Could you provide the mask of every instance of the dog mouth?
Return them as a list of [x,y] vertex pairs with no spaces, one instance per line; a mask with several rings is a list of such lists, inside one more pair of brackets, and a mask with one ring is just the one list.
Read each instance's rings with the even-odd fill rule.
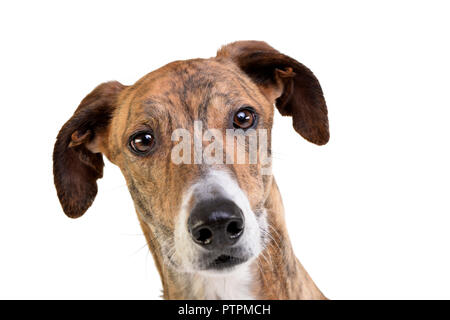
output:
[[210,270],[222,270],[234,267],[247,261],[248,259],[241,257],[234,256],[225,254],[221,254],[223,255],[220,255],[214,259],[208,264],[207,264],[205,269]]

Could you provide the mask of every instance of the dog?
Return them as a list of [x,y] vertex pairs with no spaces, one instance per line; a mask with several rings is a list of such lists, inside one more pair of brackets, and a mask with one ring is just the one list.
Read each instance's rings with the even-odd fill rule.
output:
[[[261,41],[238,41],[221,47],[214,58],[172,62],[148,74],[129,87],[115,81],[102,83],[83,99],[73,115],[62,127],[57,137],[53,154],[54,181],[59,200],[66,215],[75,218],[82,216],[91,205],[97,193],[97,180],[103,176],[103,156],[120,168],[126,180],[139,221],[162,281],[164,299],[326,299],[295,256],[287,233],[281,196],[274,178],[270,171],[271,163],[259,157],[252,163],[205,163],[200,161],[175,163],[172,151],[177,145],[172,133],[180,127],[191,134],[196,123],[220,132],[237,130],[236,139],[250,130],[264,130],[268,138],[267,151],[271,156],[271,131],[275,106],[282,115],[292,117],[293,129],[308,141],[318,145],[326,144],[329,139],[327,107],[319,81],[307,67]],[[192,160],[192,156],[183,148],[183,159]],[[244,155],[250,156],[249,144],[245,142]],[[229,151],[235,148],[224,141],[225,149]],[[200,147],[206,143],[200,139]]]

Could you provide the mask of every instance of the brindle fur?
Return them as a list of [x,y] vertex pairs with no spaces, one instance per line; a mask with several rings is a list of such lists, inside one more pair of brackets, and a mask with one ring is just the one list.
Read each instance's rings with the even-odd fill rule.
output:
[[[103,83],[84,99],[72,118],[65,124],[58,135],[54,153],[54,169],[55,183],[63,209],[71,217],[80,217],[94,200],[97,189],[96,180],[102,176],[103,164],[101,153],[121,169],[134,202],[138,218],[162,281],[165,299],[202,299],[202,293],[193,293],[190,289],[195,281],[194,276],[176,271],[177,262],[170,259],[168,250],[173,242],[175,220],[180,210],[183,193],[194,183],[206,173],[211,166],[182,164],[176,166],[171,160],[170,153],[176,142],[171,141],[171,132],[178,127],[192,130],[194,120],[201,120],[204,128],[222,128],[225,136],[225,129],[230,127],[229,115],[244,105],[251,105],[259,115],[258,128],[268,129],[269,141],[275,103],[282,114],[292,116],[295,129],[308,140],[317,144],[325,144],[328,140],[328,123],[325,103],[318,81],[308,69],[291,58],[281,54],[263,42],[242,41],[223,47],[214,58],[176,61],[148,74],[131,86],[124,86],[116,82]],[[270,228],[266,248],[251,266],[254,275],[253,292],[256,299],[325,299],[295,256],[287,232],[281,198],[274,177],[260,175],[261,164],[259,160],[257,164],[216,165],[215,168],[230,172],[247,195],[254,212],[259,215],[265,207]],[[155,149],[149,157],[138,157],[130,152],[127,147],[128,137],[138,130],[152,128],[156,141]]]

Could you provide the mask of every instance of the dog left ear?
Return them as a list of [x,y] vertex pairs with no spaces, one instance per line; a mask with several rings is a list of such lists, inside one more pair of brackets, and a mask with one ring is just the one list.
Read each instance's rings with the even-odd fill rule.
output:
[[217,53],[217,57],[230,59],[257,84],[261,91],[269,100],[275,104],[282,115],[292,116],[294,129],[302,136],[310,142],[320,145],[326,144],[329,139],[329,128],[327,112],[327,108],[321,87],[318,80],[307,67],[295,60],[279,52],[264,42],[258,41],[237,41],[221,48]]
[[58,197],[66,215],[73,218],[80,217],[90,206],[94,200],[97,193],[97,180],[102,177],[104,164],[102,154],[104,142],[117,99],[118,94],[126,87],[115,81],[101,84],[84,98],[73,115],[64,125],[58,134],[53,153],[53,165],[54,181]]

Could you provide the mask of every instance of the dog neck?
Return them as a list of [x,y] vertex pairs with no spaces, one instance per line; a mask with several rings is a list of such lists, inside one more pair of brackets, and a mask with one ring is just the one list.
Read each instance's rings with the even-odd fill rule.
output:
[[280,194],[275,181],[273,181],[270,192],[265,204],[270,231],[270,237],[263,252],[254,260],[247,264],[238,268],[237,271],[224,275],[207,275],[192,273],[182,273],[165,264],[158,244],[150,240],[154,237],[149,227],[141,221],[142,228],[162,281],[164,299],[306,299],[326,299],[314,283],[294,254],[287,232],[284,216],[284,210]]

